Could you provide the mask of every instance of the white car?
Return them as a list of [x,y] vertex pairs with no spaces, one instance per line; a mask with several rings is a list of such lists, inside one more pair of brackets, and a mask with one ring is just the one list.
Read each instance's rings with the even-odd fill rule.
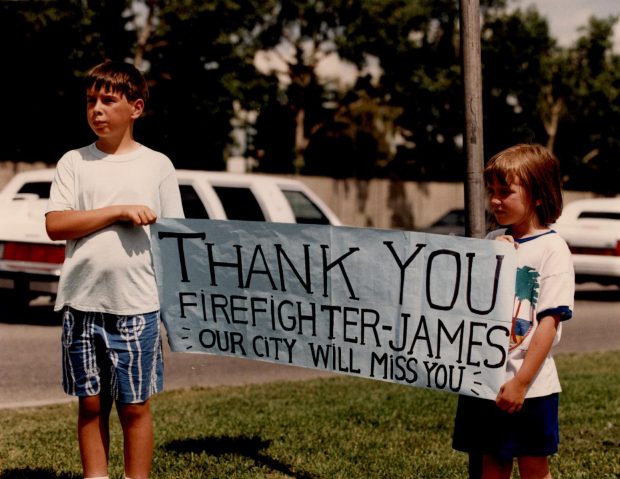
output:
[[[8,303],[16,309],[25,305],[34,297],[45,294],[54,296],[64,256],[64,242],[49,240],[45,228],[44,214],[55,169],[41,169],[16,174],[0,193],[0,291],[6,295]],[[257,174],[241,174],[188,170],[176,170],[186,218],[225,219],[295,223],[341,225],[339,219],[309,188],[297,180]]]
[[620,198],[597,198],[573,201],[565,206],[561,216],[553,227],[567,242],[573,255],[577,283],[594,282],[606,285],[616,284],[620,286]]

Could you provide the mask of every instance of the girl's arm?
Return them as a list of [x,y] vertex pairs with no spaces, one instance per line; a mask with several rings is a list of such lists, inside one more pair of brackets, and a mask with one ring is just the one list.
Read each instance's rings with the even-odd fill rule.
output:
[[46,215],[46,228],[48,236],[53,240],[67,240],[81,238],[112,224],[121,221],[126,221],[138,226],[152,224],[157,220],[157,215],[152,209],[144,205],[115,205],[92,210],[80,211],[76,210],[52,211]]
[[556,334],[559,322],[559,318],[555,316],[546,316],[539,319],[539,324],[533,336],[528,350],[521,367],[515,376],[501,387],[496,399],[496,403],[502,410],[512,413],[519,411],[522,406],[529,386],[541,367],[551,348]]

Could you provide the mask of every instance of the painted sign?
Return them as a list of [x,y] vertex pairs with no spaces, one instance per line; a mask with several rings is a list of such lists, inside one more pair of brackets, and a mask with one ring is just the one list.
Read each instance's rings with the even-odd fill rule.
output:
[[501,242],[392,230],[256,222],[164,219],[151,227],[153,254],[165,326],[172,351],[226,355],[311,368],[492,399],[503,383],[510,329],[516,265],[514,247]]

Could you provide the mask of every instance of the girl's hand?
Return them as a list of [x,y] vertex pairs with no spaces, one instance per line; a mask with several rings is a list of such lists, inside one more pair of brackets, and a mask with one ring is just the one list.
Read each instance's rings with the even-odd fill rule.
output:
[[518,247],[518,243],[516,242],[515,241],[513,236],[509,235],[500,235],[495,238],[496,241],[500,241],[507,242],[513,245],[516,250]]
[[500,390],[496,399],[496,403],[499,408],[511,414],[520,411],[524,402],[525,397],[527,390],[527,384],[525,384],[516,377],[514,377],[503,385]]

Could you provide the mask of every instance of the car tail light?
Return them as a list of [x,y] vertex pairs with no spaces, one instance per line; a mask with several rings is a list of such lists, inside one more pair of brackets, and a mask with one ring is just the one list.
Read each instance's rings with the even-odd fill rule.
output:
[[14,242],[8,242],[3,245],[2,259],[6,260],[45,263],[52,263],[59,264],[63,263],[65,255],[65,249],[64,245],[42,244],[38,244]]
[[616,243],[615,254],[616,256],[620,256],[620,241],[619,239]]

